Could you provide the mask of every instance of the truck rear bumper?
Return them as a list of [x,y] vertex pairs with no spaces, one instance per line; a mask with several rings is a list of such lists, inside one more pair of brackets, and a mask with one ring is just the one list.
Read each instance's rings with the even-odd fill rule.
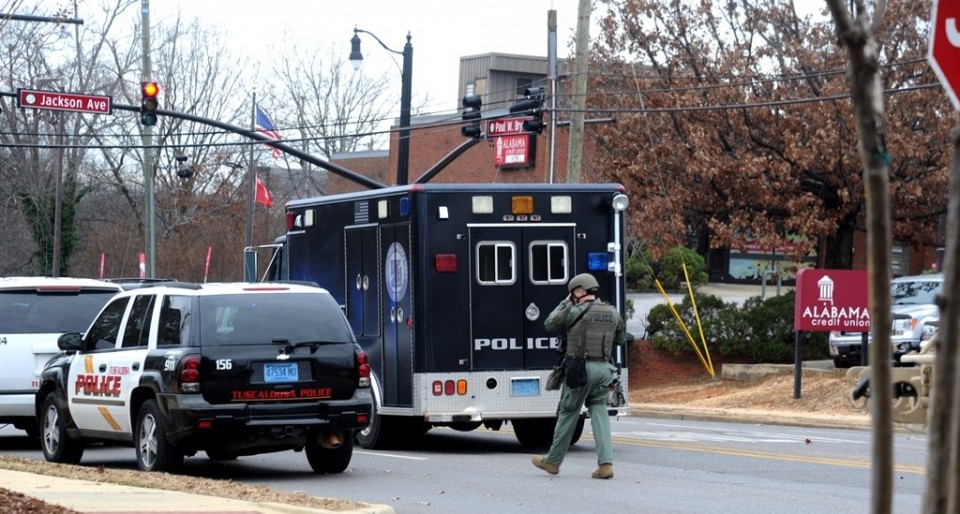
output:
[[200,449],[212,446],[218,447],[231,446],[231,441],[270,440],[290,439],[288,447],[299,446],[295,440],[309,433],[331,431],[364,429],[369,423],[372,406],[368,391],[364,394],[359,393],[349,400],[322,402],[305,402],[273,404],[210,405],[198,395],[169,395],[163,398],[164,409],[167,414],[169,439],[172,443]]

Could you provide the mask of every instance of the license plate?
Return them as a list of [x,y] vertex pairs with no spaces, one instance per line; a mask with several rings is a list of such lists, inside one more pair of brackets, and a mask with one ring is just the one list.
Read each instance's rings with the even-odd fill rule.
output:
[[540,381],[539,377],[534,377],[530,378],[519,378],[511,379],[511,396],[538,396],[540,393]]
[[298,367],[296,363],[264,363],[263,367],[264,381],[268,383],[294,382],[298,381]]

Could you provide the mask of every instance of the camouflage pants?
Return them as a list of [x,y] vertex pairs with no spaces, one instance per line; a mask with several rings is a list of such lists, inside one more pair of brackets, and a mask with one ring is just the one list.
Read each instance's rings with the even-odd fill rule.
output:
[[609,417],[607,411],[608,388],[613,380],[616,368],[608,362],[596,361],[586,361],[587,384],[579,388],[571,389],[564,385],[561,391],[561,399],[558,406],[558,418],[551,447],[546,456],[547,461],[558,466],[562,463],[568,450],[582,407],[586,405],[589,413],[596,449],[598,464],[612,464],[612,440]]

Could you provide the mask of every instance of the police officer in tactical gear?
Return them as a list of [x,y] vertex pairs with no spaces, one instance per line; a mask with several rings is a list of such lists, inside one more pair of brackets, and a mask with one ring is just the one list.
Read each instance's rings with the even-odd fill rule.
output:
[[573,389],[564,384],[561,390],[561,397],[558,407],[558,416],[552,444],[548,453],[544,456],[535,455],[532,460],[534,465],[552,475],[557,474],[569,447],[582,407],[586,404],[590,417],[598,460],[598,467],[592,474],[593,478],[608,479],[613,477],[612,454],[612,441],[609,419],[606,408],[608,389],[614,378],[615,367],[610,360],[615,347],[626,343],[625,324],[615,307],[600,300],[597,296],[599,285],[595,277],[588,273],[582,273],[572,278],[568,285],[569,295],[550,313],[545,322],[545,328],[550,332],[567,334],[566,355],[583,356],[586,360],[587,384],[581,387]]

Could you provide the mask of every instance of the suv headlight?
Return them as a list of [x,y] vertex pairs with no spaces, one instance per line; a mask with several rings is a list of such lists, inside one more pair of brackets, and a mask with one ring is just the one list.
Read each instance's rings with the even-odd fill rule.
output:
[[937,326],[926,322],[922,328],[921,333],[920,340],[925,341],[931,339],[935,335],[937,330]]
[[916,328],[917,322],[914,318],[895,318],[893,322],[892,331],[892,335],[898,336],[899,335],[903,335],[911,331]]

